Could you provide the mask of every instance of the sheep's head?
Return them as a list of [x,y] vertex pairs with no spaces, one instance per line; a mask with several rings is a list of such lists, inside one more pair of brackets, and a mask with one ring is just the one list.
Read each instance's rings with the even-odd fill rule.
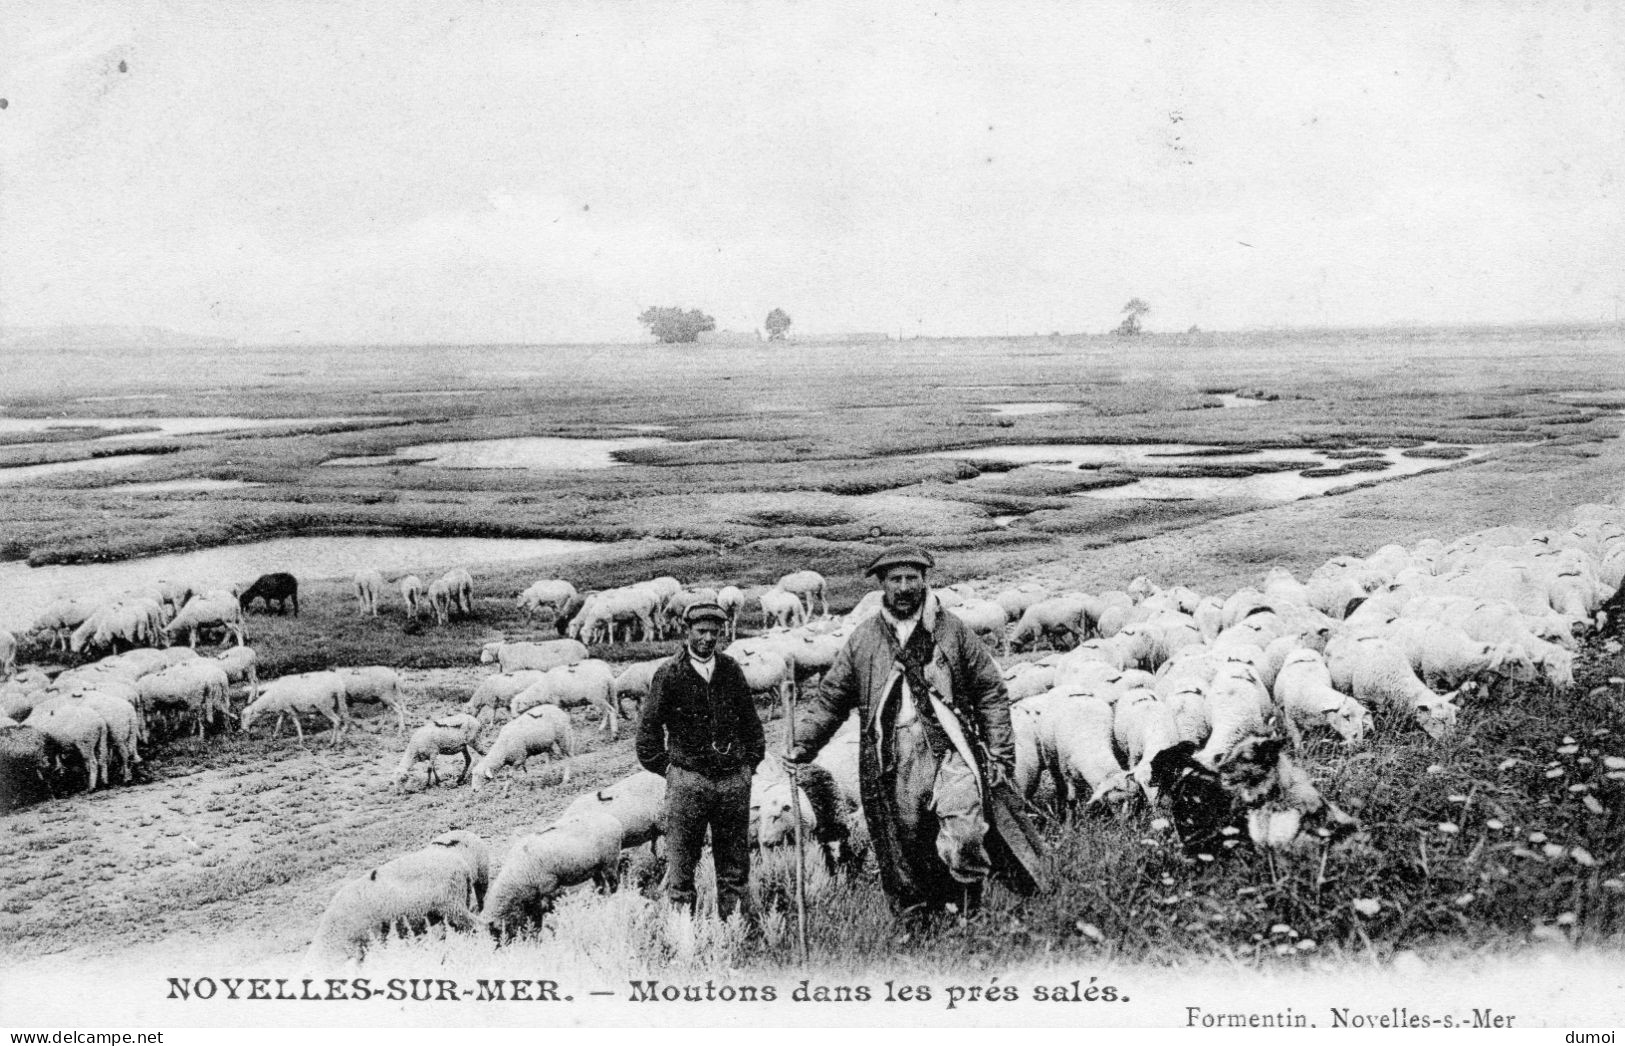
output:
[[1519,682],[1531,682],[1537,677],[1537,671],[1534,661],[1517,644],[1506,642],[1488,649],[1488,670],[1496,675]]
[[1559,690],[1565,690],[1573,687],[1575,683],[1573,672],[1574,652],[1557,648],[1553,648],[1542,653],[1536,662],[1541,673],[1550,685]]
[[1086,805],[1086,811],[1093,812],[1110,811],[1121,818],[1130,811],[1141,794],[1137,782],[1127,771],[1119,770],[1107,775],[1094,789]]
[[1348,744],[1358,744],[1372,727],[1372,720],[1369,712],[1364,705],[1352,697],[1346,697],[1340,703],[1325,710],[1325,723]]
[[1433,739],[1441,739],[1454,728],[1459,709],[1452,699],[1458,691],[1449,695],[1437,696],[1419,701],[1415,712],[1417,724]]
[[489,765],[487,761],[482,760],[471,769],[470,778],[472,790],[477,793],[494,779],[494,768]]

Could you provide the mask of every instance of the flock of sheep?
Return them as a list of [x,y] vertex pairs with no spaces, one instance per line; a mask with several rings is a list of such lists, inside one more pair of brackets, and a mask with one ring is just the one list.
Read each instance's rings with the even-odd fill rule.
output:
[[[1433,540],[1332,559],[1301,582],[1282,568],[1225,597],[1137,580],[1121,592],[1057,591],[1037,580],[986,593],[971,583],[932,590],[1003,656],[1017,749],[1016,784],[1031,801],[1052,780],[1056,812],[1167,805],[1169,753],[1206,772],[1257,753],[1259,739],[1283,732],[1298,751],[1305,736],[1323,734],[1349,747],[1367,742],[1375,713],[1439,737],[1454,728],[1468,695],[1539,679],[1560,690],[1571,686],[1577,640],[1601,624],[1601,606],[1625,581],[1625,509],[1587,504],[1564,530],[1490,529],[1446,543]],[[540,580],[517,597],[522,611],[550,615],[566,635],[554,641],[488,643],[480,658],[498,670],[480,681],[461,711],[428,721],[411,733],[393,779],[403,788],[420,761],[435,784],[437,758],[454,753],[475,790],[538,754],[562,758],[566,785],[576,742],[568,707],[591,706],[614,738],[625,699],[645,696],[658,659],[616,667],[591,657],[586,643],[668,636],[692,601],[716,600],[736,619],[746,600],[740,588],[692,589],[664,578],[586,595],[563,579]],[[241,681],[250,702],[236,718],[245,728],[262,716],[291,717],[310,712],[328,718],[337,745],[355,699],[383,702],[407,725],[400,680],[391,668],[347,669],[281,677],[259,688],[249,647],[201,658],[192,648],[137,648],[55,676],[15,667],[13,638],[0,632],[0,663],[11,678],[0,691],[0,746],[10,766],[32,730],[39,752],[80,752],[91,785],[128,777],[154,724],[195,732],[232,719],[228,687]],[[591,881],[613,889],[622,850],[656,840],[664,779],[640,772],[577,798],[550,828],[518,837],[495,875],[485,842],[467,831],[452,831],[341,886],[323,917],[312,950],[318,958],[358,957],[379,935],[432,922],[511,933],[541,920],[559,890]],[[765,630],[729,644],[753,689],[768,697],[818,678],[852,629],[879,608],[874,592],[842,619],[830,618],[821,576],[801,570],[759,596]],[[849,726],[797,785],[767,760],[752,790],[755,840],[764,847],[788,842],[795,806],[807,822],[855,815],[858,801],[856,734]],[[1312,815],[1338,812],[1316,794],[1305,773],[1287,768],[1270,795],[1256,795],[1246,823],[1255,846],[1286,849],[1311,836]],[[63,641],[71,649],[92,648],[106,636],[176,635],[190,603],[175,607],[175,592],[157,591],[108,605],[88,633],[83,619]],[[425,606],[439,618],[472,611],[472,584],[465,571],[452,571],[425,589],[415,577],[400,586],[410,615]],[[384,579],[370,570],[355,577],[358,612],[376,615]],[[497,719],[506,717],[489,746],[480,740]],[[119,633],[125,617],[147,623]]]

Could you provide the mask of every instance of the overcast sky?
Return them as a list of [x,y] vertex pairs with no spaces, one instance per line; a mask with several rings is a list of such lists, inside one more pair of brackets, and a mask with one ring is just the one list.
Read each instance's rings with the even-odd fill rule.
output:
[[635,339],[646,304],[703,307],[725,328],[749,329],[783,306],[802,330],[961,334],[1107,330],[1131,295],[1151,302],[1151,329],[1607,319],[1625,292],[1625,3],[897,3],[167,2],[86,4],[5,0],[0,22],[0,324],[147,324],[250,341],[482,342]]

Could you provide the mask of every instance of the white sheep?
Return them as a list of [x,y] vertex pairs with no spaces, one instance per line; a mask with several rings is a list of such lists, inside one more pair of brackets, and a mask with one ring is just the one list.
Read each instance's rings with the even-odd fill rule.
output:
[[400,929],[410,932],[435,920],[461,932],[476,929],[489,875],[489,855],[485,842],[472,832],[457,830],[443,834],[423,848],[385,862],[365,876],[346,882],[335,892],[319,922],[306,961],[313,965],[362,958],[373,944]]
[[1156,804],[1158,793],[1152,782],[1152,762],[1159,753],[1178,744],[1182,738],[1174,707],[1162,701],[1153,691],[1138,689],[1125,693],[1114,705],[1113,733],[1117,746],[1126,754],[1131,775],[1150,803]]
[[511,935],[529,926],[539,926],[560,890],[592,880],[606,893],[618,887],[618,869],[623,833],[620,820],[606,813],[580,813],[559,822],[538,833],[522,836],[512,844],[488,893],[482,916],[496,935]]
[[337,669],[344,682],[347,705],[364,704],[379,704],[396,712],[398,717],[398,733],[404,733],[406,726],[405,705],[402,681],[399,674],[394,669],[384,666],[368,666]]
[[764,590],[759,598],[762,611],[763,628],[793,628],[805,623],[807,616],[805,605],[799,597],[783,589],[775,587]]
[[517,608],[525,614],[527,618],[544,607],[549,609],[555,617],[562,613],[565,606],[577,593],[577,589],[571,582],[561,579],[543,579],[535,582],[525,589],[516,599]]
[[1273,696],[1283,715],[1285,729],[1296,745],[1301,743],[1301,731],[1311,728],[1330,728],[1350,745],[1359,743],[1371,726],[1370,713],[1358,700],[1335,689],[1332,685],[1330,673],[1322,657],[1315,651],[1300,649],[1288,654],[1274,681]]
[[1431,690],[1417,678],[1402,648],[1394,641],[1376,637],[1364,637],[1353,644],[1351,683],[1353,696],[1367,705],[1380,706],[1409,716],[1433,738],[1442,737],[1455,723],[1459,707],[1452,701],[1454,694],[1438,694]]
[[29,719],[30,725],[39,726],[37,718],[59,708],[69,707],[83,709],[101,718],[107,727],[107,760],[102,773],[103,784],[112,784],[112,772],[116,767],[120,783],[129,783],[142,760],[138,744],[147,731],[139,711],[130,702],[126,694],[80,686],[68,691],[57,691],[36,706]]
[[436,624],[443,625],[449,623],[452,615],[454,597],[450,584],[442,577],[431,582],[426,591],[425,601],[431,612]]
[[994,602],[998,603],[1005,612],[1007,622],[1018,621],[1028,608],[1052,596],[1051,590],[1042,584],[1035,582],[1025,582],[1004,590],[994,596]]
[[453,568],[437,579],[437,583],[443,583],[447,600],[448,612],[450,616],[466,617],[472,615],[474,608],[473,583],[471,574],[464,568]]
[[557,706],[543,704],[533,707],[504,724],[493,743],[471,771],[473,790],[478,791],[493,778],[497,770],[510,765],[517,765],[522,773],[527,771],[529,757],[544,754],[565,760],[561,784],[568,784],[571,774],[570,759],[576,752],[574,731],[569,715]]
[[246,644],[246,626],[242,608],[236,597],[225,592],[213,592],[193,597],[163,629],[167,636],[174,638],[184,631],[188,637],[188,646],[195,649],[201,630],[208,628],[218,628],[223,630],[228,638],[235,638],[239,646]]
[[336,672],[328,671],[288,675],[273,680],[262,689],[259,697],[244,708],[240,716],[242,729],[246,732],[257,718],[274,713],[276,718],[272,738],[279,736],[284,718],[291,718],[300,744],[304,745],[300,717],[303,712],[320,714],[331,722],[333,730],[331,745],[336,746],[349,723],[346,689],[343,678]]
[[467,713],[478,715],[482,709],[488,709],[492,712],[508,708],[512,698],[542,678],[544,672],[537,670],[523,670],[511,674],[497,673],[484,677],[476,686],[471,696],[459,710]]
[[354,591],[358,606],[358,615],[378,617],[378,604],[386,583],[381,573],[375,569],[368,568],[358,571],[353,578]]
[[1087,605],[1085,598],[1080,595],[1071,594],[1047,598],[1028,606],[1009,635],[1008,644],[1011,649],[1028,644],[1035,645],[1040,638],[1048,638],[1052,645],[1058,637],[1070,637],[1069,645],[1074,645],[1087,635],[1086,615]]
[[252,701],[258,697],[259,691],[257,672],[257,653],[252,647],[241,646],[230,648],[217,654],[215,659],[227,673],[229,683],[246,683],[248,700]]
[[639,708],[649,695],[654,674],[667,658],[658,658],[633,663],[629,665],[615,677],[616,698],[619,709],[629,697],[635,699]]
[[460,785],[468,778],[477,751],[484,755],[477,743],[486,722],[484,718],[464,713],[455,713],[431,721],[413,731],[394,773],[394,779],[399,790],[404,791],[411,771],[417,762],[426,761],[428,765],[425,788],[431,787],[438,782],[436,763],[437,756],[463,754],[465,763],[456,783]]
[[1029,712],[1037,715],[1036,732],[1040,771],[1048,771],[1054,784],[1057,809],[1070,817],[1086,791],[1085,808],[1113,807],[1121,812],[1135,797],[1136,785],[1113,751],[1113,710],[1111,704],[1097,698],[1051,692],[1022,702]]
[[1494,644],[1478,642],[1454,625],[1428,618],[1400,617],[1389,626],[1385,634],[1398,642],[1405,651],[1412,667],[1430,688],[1452,689],[1471,679],[1489,684],[1491,676],[1528,683],[1536,678],[1536,668],[1532,659],[1520,645],[1511,641]]
[[576,664],[564,665],[547,670],[540,679],[515,696],[510,703],[511,712],[517,715],[536,705],[545,703],[567,708],[591,705],[603,711],[603,728],[612,740],[617,737],[619,719],[614,669],[607,663],[593,658]]
[[662,820],[666,791],[666,777],[640,770],[605,787],[579,796],[567,806],[560,820],[566,820],[589,814],[610,814],[616,818],[622,829],[622,846],[629,849],[648,843],[653,853],[657,839],[663,832]]
[[1008,640],[1006,634],[1007,619],[1003,606],[991,600],[974,599],[965,601],[950,612],[958,618],[973,632],[985,640],[991,639],[999,653],[1008,654]]
[[1238,657],[1220,663],[1205,691],[1211,725],[1211,731],[1205,746],[1192,757],[1210,770],[1242,738],[1251,733],[1268,732],[1267,719],[1274,709],[1270,698],[1250,660]]
[[826,594],[826,581],[822,575],[812,570],[801,570],[782,576],[775,587],[804,600],[806,617],[811,619],[814,615],[814,599],[816,598],[820,606],[819,617],[829,617],[829,612]]
[[407,616],[414,621],[420,620],[427,605],[427,594],[422,580],[416,575],[407,575],[400,580],[398,584]]
[[197,659],[179,662],[161,670],[141,677],[137,684],[141,706],[148,714],[164,714],[181,719],[183,727],[189,722],[195,729],[196,736],[202,737],[208,720],[218,719],[230,725],[229,678],[225,667],[211,659]]
[[566,638],[539,642],[493,642],[482,646],[480,663],[498,663],[501,673],[510,674],[523,670],[546,670],[563,665],[575,664],[588,658],[589,650],[584,644],[574,639]]
[[726,633],[731,640],[737,633],[737,625],[739,616],[743,609],[746,599],[744,592],[739,587],[732,585],[727,585],[717,589],[717,602],[728,618]]
[[110,783],[108,775],[110,754],[109,727],[104,717],[94,710],[79,704],[60,703],[52,707],[36,707],[21,725],[38,730],[59,748],[77,753],[86,769],[88,781],[87,790],[94,790],[98,783]]

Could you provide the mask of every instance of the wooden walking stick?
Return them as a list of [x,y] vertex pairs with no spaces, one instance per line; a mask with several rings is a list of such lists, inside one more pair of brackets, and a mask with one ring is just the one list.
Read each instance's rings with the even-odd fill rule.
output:
[[791,753],[795,734],[795,685],[787,679],[780,686],[785,709],[785,753],[791,788],[790,801],[794,834],[795,858],[795,892],[797,927],[798,959],[804,966],[808,956],[805,876],[805,857],[803,849],[803,825],[801,813],[801,798],[797,769],[787,761]]

